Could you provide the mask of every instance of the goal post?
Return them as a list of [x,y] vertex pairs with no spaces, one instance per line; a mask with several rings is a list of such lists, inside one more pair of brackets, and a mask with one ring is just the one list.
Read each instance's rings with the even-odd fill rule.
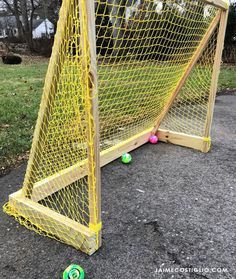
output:
[[188,0],[178,1],[130,0],[124,5],[120,0],[64,0],[62,6],[52,54],[49,65],[25,178],[22,189],[10,196],[9,201],[4,207],[5,212],[13,216],[23,225],[37,232],[68,244],[90,255],[94,253],[101,245],[101,181],[100,168],[118,158],[124,153],[131,151],[148,142],[150,135],[157,134],[161,141],[193,148],[205,152],[209,151],[210,143],[210,132],[228,12],[228,1],[218,0]]
[[[207,117],[206,116],[205,128],[204,137],[209,139],[210,135],[210,130],[211,128],[214,109],[216,95],[217,89],[218,81],[220,70],[221,59],[224,45],[225,32],[227,24],[228,12],[226,11],[222,11],[221,14],[219,29],[217,40],[216,53],[215,53],[213,69],[211,81],[210,94],[208,102]],[[203,152],[207,152],[210,148],[206,145],[205,144],[203,151]]]

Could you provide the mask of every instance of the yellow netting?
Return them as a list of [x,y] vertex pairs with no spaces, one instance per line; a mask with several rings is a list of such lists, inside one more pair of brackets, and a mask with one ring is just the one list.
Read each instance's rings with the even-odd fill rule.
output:
[[[64,1],[61,11],[59,24],[52,56],[46,79],[45,86],[30,158],[22,190],[24,194],[30,199],[45,207],[87,227],[90,227],[90,210],[96,211],[96,204],[89,204],[89,191],[94,192],[93,185],[88,186],[88,150],[93,153],[91,144],[94,134],[94,130],[88,119],[92,117],[90,110],[90,101],[87,90],[89,75],[89,58],[82,47],[81,31],[84,27],[80,25],[80,10],[79,1]],[[14,208],[14,203],[5,207],[6,212],[15,216],[18,220],[29,228],[31,223],[32,229],[40,232],[44,231],[46,235],[57,238],[85,251],[90,253],[89,248],[92,244],[85,245],[87,238],[78,239],[78,235],[51,218],[47,218],[42,222],[42,216],[27,206],[20,205],[20,210]],[[71,167],[75,170],[71,177],[61,176],[62,172]],[[95,182],[95,177],[90,167],[90,182]],[[54,180],[58,176],[61,180]],[[76,174],[82,172],[81,176]]]
[[[119,16],[114,10],[114,6],[106,4],[105,8],[101,0],[96,12],[99,16],[97,20],[98,63],[100,131],[102,150],[124,141],[130,137],[152,127],[175,89],[205,33],[217,12],[215,8],[204,4],[200,1],[166,1],[165,7],[162,1],[143,1],[143,4],[135,5],[127,10],[121,11],[124,7],[119,7]],[[209,85],[211,81],[211,74],[215,48],[215,41],[211,41],[209,48],[209,63],[198,67],[198,71],[194,75],[193,79],[198,79],[200,84],[203,80],[202,88],[209,97]],[[199,126],[204,126],[206,113],[198,112],[199,122],[194,129],[188,130],[189,126],[194,126],[196,121],[191,111],[187,111],[183,119],[188,125],[183,124],[188,134],[198,134]],[[186,98],[189,100],[193,99],[197,100],[202,95],[202,91],[197,91],[194,83],[190,82],[191,89],[189,90]],[[118,35],[113,34],[117,31],[110,22],[99,21],[100,17],[104,19],[106,9],[112,13],[111,19],[115,25],[124,27],[119,29]],[[164,127],[178,132],[178,127],[172,126],[168,123]],[[104,50],[103,45],[109,46]],[[114,37],[116,41],[110,39]]]
[[[156,1],[152,0],[138,1],[120,1],[116,0],[102,1],[95,1],[96,27],[96,39],[98,86],[98,97],[91,94],[96,87],[91,78],[91,37],[93,29],[88,26],[93,18],[87,9],[85,0],[64,0],[51,60],[46,79],[45,86],[30,158],[22,191],[17,198],[13,197],[5,207],[7,213],[14,216],[28,228],[65,242],[90,254],[99,247],[101,225],[99,213],[99,197],[96,176],[97,167],[96,162],[96,151],[97,137],[93,102],[98,98],[99,112],[100,151],[104,152],[146,130],[151,130],[171,97],[219,11],[212,6],[207,5],[202,1]],[[161,126],[166,129],[204,137],[204,131],[216,44],[217,29],[216,30],[173,106]]]
[[204,137],[205,131],[205,127],[208,110],[208,102],[210,94],[210,90],[212,79],[212,75],[214,60],[216,49],[216,45],[218,32],[218,28],[217,28],[203,53],[186,82],[184,86],[178,96],[175,100],[170,110],[162,122],[160,127],[164,129],[196,136]]

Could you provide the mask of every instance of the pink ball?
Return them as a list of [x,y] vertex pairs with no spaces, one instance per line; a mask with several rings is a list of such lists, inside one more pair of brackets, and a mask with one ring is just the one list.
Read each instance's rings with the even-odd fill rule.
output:
[[153,144],[156,144],[158,141],[158,137],[155,135],[151,135],[149,139],[149,142]]

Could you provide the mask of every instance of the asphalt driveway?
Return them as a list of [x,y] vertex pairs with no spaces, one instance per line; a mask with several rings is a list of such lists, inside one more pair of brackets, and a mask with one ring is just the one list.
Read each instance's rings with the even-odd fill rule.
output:
[[[118,159],[102,169],[102,203],[103,225],[103,246],[97,253],[89,257],[71,247],[45,237],[40,236],[21,226],[12,218],[0,211],[0,278],[19,279],[57,279],[62,278],[62,272],[71,263],[78,263],[85,269],[86,279],[116,279],[182,278],[201,279],[236,278],[236,255],[235,251],[236,235],[236,119],[236,93],[232,92],[225,95],[218,95],[217,100],[212,135],[213,143],[212,150],[206,154],[190,149],[162,143],[155,145],[147,144],[132,152],[133,160],[131,165],[122,165]],[[6,202],[9,194],[19,189],[22,183],[26,165],[24,164],[0,179],[0,207]]]

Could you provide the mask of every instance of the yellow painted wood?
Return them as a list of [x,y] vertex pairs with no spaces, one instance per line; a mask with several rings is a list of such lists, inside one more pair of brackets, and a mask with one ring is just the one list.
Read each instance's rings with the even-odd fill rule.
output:
[[[88,160],[86,159],[71,167],[65,169],[41,181],[34,184],[32,196],[32,200],[37,201],[41,200],[46,197],[64,188],[74,182],[87,175],[88,173]],[[131,151],[135,149],[148,142],[152,130],[151,128],[139,134],[104,151],[100,152],[100,165],[103,166],[107,164],[120,157],[123,153]]]
[[[205,127],[205,131],[204,135],[205,137],[209,137],[212,124],[213,115],[214,111],[215,101],[217,89],[218,81],[220,70],[221,59],[224,45],[225,31],[227,26],[228,12],[229,11],[222,11],[221,14],[220,24],[219,31],[217,39],[217,44],[215,57],[212,76],[211,87],[210,91],[211,91],[208,104],[208,110]],[[207,143],[206,142],[204,150],[207,150],[209,147]]]
[[38,201],[60,190],[73,183],[79,179],[86,176],[88,173],[88,160],[83,160],[75,165],[65,169],[34,184],[32,193],[31,198],[34,201]]
[[9,196],[9,205],[17,211],[17,213],[25,218],[30,220],[32,224],[36,224],[41,229],[48,232],[76,248],[81,250],[86,253],[90,255],[96,251],[96,236],[94,232],[88,228],[71,219],[56,212],[27,198],[26,199],[21,191],[19,191]]
[[204,149],[206,141],[205,142],[205,138],[197,136],[189,135],[183,133],[179,133],[172,131],[165,130],[163,129],[159,129],[157,133],[157,135],[160,141],[168,143],[170,143],[182,146],[191,148],[202,151],[202,152],[206,152],[209,151]]
[[[88,142],[93,144],[92,146],[88,145],[88,183],[89,205],[89,209],[90,227],[97,227],[101,222],[101,179],[100,170],[99,147],[99,130],[98,107],[98,80],[97,71],[96,48],[95,8],[95,2],[92,0],[79,0],[80,14],[81,42],[82,49],[82,63],[83,67],[85,88],[84,88],[86,96],[85,100],[87,103],[86,107],[91,109],[87,111],[88,129]],[[101,247],[101,230],[97,237],[97,248]]]

